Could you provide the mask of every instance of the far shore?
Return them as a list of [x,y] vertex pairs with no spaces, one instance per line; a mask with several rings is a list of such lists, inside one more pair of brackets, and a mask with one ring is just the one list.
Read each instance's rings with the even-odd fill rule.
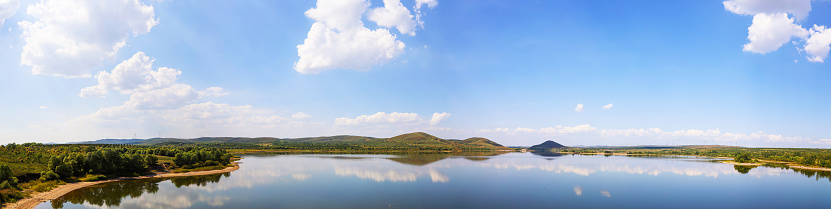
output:
[[777,161],[754,159],[760,162],[765,162],[763,163],[739,163],[731,160],[734,158],[724,157],[698,156],[692,155],[671,155],[649,154],[639,154],[617,153],[610,153],[612,154],[602,152],[590,153],[561,152],[558,153],[565,154],[569,154],[592,155],[606,155],[629,156],[678,156],[701,157],[716,158],[725,159],[725,161],[719,161],[722,163],[734,165],[745,166],[760,166],[765,163],[784,164],[791,168],[795,169],[806,170],[823,171],[827,171],[831,172],[831,168],[810,167],[798,164],[791,162]]
[[111,179],[88,182],[80,182],[64,184],[45,192],[31,194],[29,198],[22,199],[14,203],[7,203],[2,209],[30,209],[34,208],[41,203],[53,200],[75,190],[89,186],[104,183],[126,180],[132,180],[154,178],[183,177],[188,176],[195,176],[226,173],[231,172],[239,169],[240,162],[233,162],[234,166],[225,168],[221,170],[197,171],[182,173],[157,173],[149,175],[134,177],[122,177]]

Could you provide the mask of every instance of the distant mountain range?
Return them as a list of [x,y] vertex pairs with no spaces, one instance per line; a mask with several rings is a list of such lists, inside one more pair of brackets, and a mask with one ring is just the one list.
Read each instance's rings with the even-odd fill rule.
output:
[[407,147],[407,146],[461,149],[492,149],[497,150],[509,148],[485,138],[476,137],[463,140],[449,139],[442,139],[423,132],[416,132],[401,135],[389,138],[381,138],[345,135],[301,138],[285,138],[263,137],[250,138],[246,137],[204,137],[189,139],[167,138],[135,139],[105,139],[93,141],[79,142],[75,144],[121,144],[144,145],[168,145],[204,143],[227,143],[252,144],[265,146],[278,145],[282,143],[301,143],[353,145],[364,145],[378,147]]

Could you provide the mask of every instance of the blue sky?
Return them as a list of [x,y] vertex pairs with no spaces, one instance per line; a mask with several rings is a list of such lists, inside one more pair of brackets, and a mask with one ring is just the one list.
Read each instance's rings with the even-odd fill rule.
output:
[[61,142],[94,140],[100,138],[234,136],[302,137],[344,134],[388,137],[421,130],[444,138],[486,137],[505,145],[531,145],[550,139],[569,145],[702,144],[792,147],[831,147],[831,110],[830,66],[826,63],[831,35],[831,1],[792,1],[439,1],[415,0],[359,1],[115,1],[103,2],[87,0],[57,1],[0,0],[0,18],[4,18],[0,41],[0,73],[0,142]]

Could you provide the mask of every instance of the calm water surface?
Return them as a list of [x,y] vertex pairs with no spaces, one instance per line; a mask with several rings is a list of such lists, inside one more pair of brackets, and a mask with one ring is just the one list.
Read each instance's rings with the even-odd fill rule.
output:
[[179,178],[125,181],[98,185],[74,191],[54,201],[41,204],[36,208],[597,208],[601,207],[630,208],[831,208],[831,184],[828,173],[799,171],[773,167],[739,167],[715,162],[711,159],[686,157],[562,156],[540,156],[527,153],[509,153],[500,155],[482,156],[421,155],[417,156],[375,155],[290,155],[246,156],[240,169],[229,174]]

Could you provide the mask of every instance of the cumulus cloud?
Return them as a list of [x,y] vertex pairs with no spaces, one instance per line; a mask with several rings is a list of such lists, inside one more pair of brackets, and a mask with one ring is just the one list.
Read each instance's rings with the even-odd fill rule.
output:
[[581,103],[577,105],[574,110],[577,112],[583,112],[584,108],[584,105]]
[[[118,65],[110,72],[100,72],[96,77],[99,82],[96,86],[89,87],[82,90],[81,96],[105,96],[110,89],[118,91],[123,94],[130,94],[130,99],[119,106],[101,108],[94,113],[79,117],[69,124],[86,124],[95,129],[103,128],[116,131],[138,127],[161,127],[175,130],[180,133],[202,132],[208,130],[224,133],[249,131],[256,130],[269,130],[279,125],[291,125],[297,121],[274,114],[271,110],[255,108],[249,105],[234,105],[210,102],[196,103],[202,97],[227,95],[221,87],[212,87],[199,92],[189,85],[177,82],[177,78],[182,72],[174,69],[163,67],[153,70],[154,59],[139,51],[134,56]],[[301,119],[310,117],[304,113],[297,113],[291,118]]]
[[335,124],[343,126],[350,125],[372,124],[387,123],[419,123],[421,120],[417,113],[401,113],[395,112],[391,113],[379,112],[372,115],[362,115],[355,118],[348,118],[344,117],[335,119]]
[[9,18],[15,14],[20,5],[20,4],[19,0],[0,0],[0,26],[3,26],[5,19]]
[[384,0],[384,7],[372,9],[368,15],[368,19],[375,22],[380,26],[391,28],[395,27],[400,33],[404,34],[415,35],[415,31],[416,23],[409,11],[399,0]]
[[147,91],[137,92],[130,95],[130,100],[125,103],[125,105],[141,110],[146,109],[171,109],[180,107],[195,101],[199,98],[199,94],[195,89],[188,85],[184,84],[175,84],[165,88]]
[[753,15],[763,13],[767,14],[784,13],[790,13],[800,20],[806,18],[811,10],[810,0],[730,0],[723,2],[725,9],[736,14],[745,15]]
[[[748,29],[748,43],[743,46],[743,51],[764,54],[774,51],[778,49],[794,37],[796,37],[805,42],[803,47],[799,49],[804,51],[809,55],[805,58],[812,62],[823,62],[829,52],[831,43],[831,35],[828,34],[825,26],[819,26],[815,25],[810,29],[806,29],[795,22],[805,19],[811,10],[811,0],[730,0],[723,2],[725,9],[733,13],[743,15],[753,15],[753,20],[751,25]],[[793,41],[792,43],[797,47],[800,43]],[[792,19],[788,14],[793,15]],[[794,60],[795,63],[799,61]]]
[[395,35],[385,28],[371,29],[365,27],[361,17],[367,12],[368,19],[375,22],[382,27],[398,29],[401,34],[415,35],[416,22],[408,9],[404,7],[398,0],[384,0],[385,6],[368,10],[371,4],[364,0],[318,0],[315,8],[311,8],[305,12],[306,16],[316,21],[312,26],[303,44],[297,46],[300,59],[293,65],[296,71],[305,74],[316,74],[325,70],[340,69],[369,70],[372,66],[389,61],[398,56],[404,52],[405,44],[397,39]]
[[311,118],[311,115],[301,112],[297,112],[290,117],[293,119],[298,120]]
[[95,76],[98,81],[98,85],[85,88],[81,90],[80,96],[85,97],[105,97],[109,89],[117,90],[124,94],[130,94],[141,91],[147,91],[172,86],[181,74],[179,70],[163,67],[155,71],[152,69],[152,65],[155,60],[148,56],[142,52],[138,52],[131,57],[116,66],[111,72],[101,71]]
[[137,0],[116,0],[108,1],[86,0],[47,0],[27,7],[27,14],[35,18],[35,22],[23,21],[17,23],[23,31],[22,37],[25,41],[21,56],[21,65],[32,66],[32,74],[37,74],[68,77],[90,77],[89,71],[100,66],[104,60],[114,57],[121,47],[126,46],[126,40],[131,35],[147,34],[158,22],[155,18],[154,10],[152,6],[145,5]]
[[825,26],[820,26],[814,25],[814,27],[810,29],[810,38],[806,42],[804,50],[808,55],[807,59],[812,62],[824,62],[824,60],[828,55],[831,48],[829,45],[831,45],[831,30]]
[[442,112],[444,113],[434,113],[429,123],[431,126],[435,126],[436,125],[442,121],[445,120],[450,117],[451,114],[446,112]]
[[768,14],[763,13],[754,15],[752,24],[748,29],[748,43],[744,45],[742,50],[761,54],[765,54],[776,50],[784,44],[791,40],[792,37],[798,37],[803,38],[807,37],[808,32],[800,26],[794,23],[794,19],[788,17],[787,13]]
[[604,110],[608,110],[612,108],[613,106],[614,105],[610,103],[610,104],[605,105],[601,108]]

